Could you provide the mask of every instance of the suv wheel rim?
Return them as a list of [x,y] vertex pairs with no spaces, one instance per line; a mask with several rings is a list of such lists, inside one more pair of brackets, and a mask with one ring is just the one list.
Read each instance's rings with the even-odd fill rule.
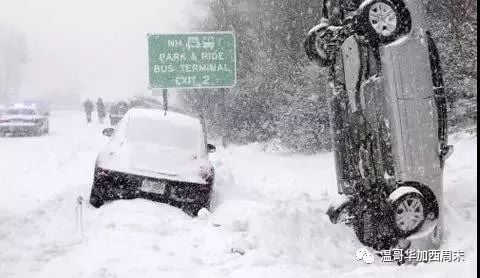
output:
[[424,221],[425,218],[424,213],[423,205],[421,201],[418,197],[406,197],[398,206],[395,213],[396,224],[402,231],[409,232],[417,228],[420,223]]
[[372,26],[377,33],[386,36],[392,35],[396,29],[397,25],[397,17],[395,12],[393,8],[389,5],[382,2],[378,2],[371,6],[369,13],[369,21]]

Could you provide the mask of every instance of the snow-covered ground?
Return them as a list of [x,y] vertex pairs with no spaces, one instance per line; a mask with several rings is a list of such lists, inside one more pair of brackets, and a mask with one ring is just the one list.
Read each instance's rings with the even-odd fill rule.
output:
[[415,266],[400,266],[378,262],[370,266],[355,260],[355,251],[360,246],[350,228],[330,224],[325,214],[329,202],[337,196],[332,153],[308,156],[267,153],[257,144],[218,150],[212,157],[217,173],[217,183],[212,214],[205,212],[194,220],[178,209],[144,200],[117,201],[96,210],[86,203],[81,211],[77,205],[77,196],[88,198],[96,155],[107,139],[100,134],[105,125],[93,124],[87,126],[81,113],[73,111],[54,111],[51,120],[51,135],[37,138],[0,138],[0,277],[73,277],[207,277],[277,277],[314,278],[323,277],[476,277],[477,241],[477,151],[476,136],[461,133],[451,137],[456,151],[447,163],[445,176],[446,230],[444,249],[466,251],[466,261],[462,263],[432,263]]

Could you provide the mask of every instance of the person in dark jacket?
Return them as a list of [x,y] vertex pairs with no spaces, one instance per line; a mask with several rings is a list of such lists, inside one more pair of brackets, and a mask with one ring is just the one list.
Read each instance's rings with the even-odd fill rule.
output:
[[87,123],[90,123],[91,121],[92,112],[94,107],[93,108],[93,103],[89,100],[91,99],[87,99],[83,104],[86,115],[87,121]]
[[103,123],[104,119],[106,116],[106,108],[104,103],[102,99],[103,98],[98,98],[96,105],[97,109],[98,118],[100,123]]

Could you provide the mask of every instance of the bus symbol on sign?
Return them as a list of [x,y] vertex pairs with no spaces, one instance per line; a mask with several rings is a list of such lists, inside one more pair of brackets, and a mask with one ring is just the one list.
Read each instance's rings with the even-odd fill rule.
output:
[[187,48],[189,49],[196,48],[200,48],[201,46],[201,45],[200,41],[198,37],[189,37],[187,41]]
[[214,49],[215,47],[215,41],[214,37],[204,37],[202,42],[204,50],[205,49]]

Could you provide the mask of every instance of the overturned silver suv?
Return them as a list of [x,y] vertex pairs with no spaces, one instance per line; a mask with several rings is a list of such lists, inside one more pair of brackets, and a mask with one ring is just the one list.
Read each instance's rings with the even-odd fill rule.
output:
[[343,203],[332,206],[327,213],[333,222],[351,225],[360,241],[364,244],[378,250],[396,248],[409,249],[423,249],[438,248],[441,242],[441,227],[444,162],[453,150],[447,141],[447,121],[446,98],[438,51],[425,23],[425,9],[421,1],[415,0],[324,0],[323,21],[310,31],[305,42],[305,48],[308,58],[327,70],[329,81],[331,127],[334,149],[339,193],[346,197]]

